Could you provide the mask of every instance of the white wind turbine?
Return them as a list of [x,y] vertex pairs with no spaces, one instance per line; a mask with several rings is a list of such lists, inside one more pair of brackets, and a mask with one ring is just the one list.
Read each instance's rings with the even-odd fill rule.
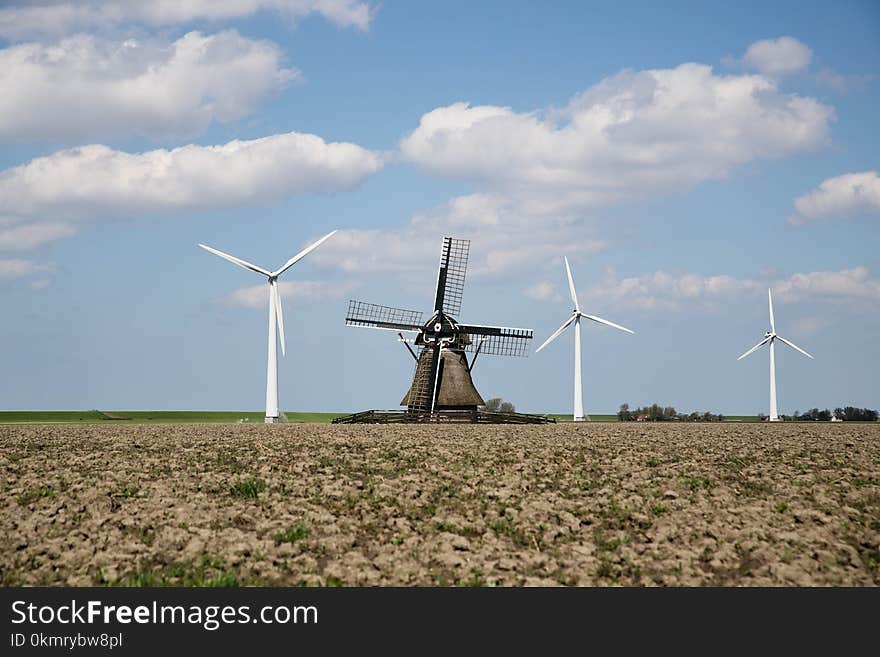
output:
[[203,244],[197,244],[202,248],[237,265],[263,275],[267,277],[269,285],[268,361],[267,370],[265,423],[277,423],[279,418],[278,397],[277,362],[277,347],[276,322],[280,338],[282,355],[285,355],[285,346],[282,305],[277,280],[280,275],[336,233],[334,230],[289,259],[283,266],[272,272]]
[[769,315],[770,321],[770,331],[765,332],[765,337],[757,344],[739,357],[737,361],[742,359],[759,349],[760,347],[769,342],[770,362],[770,412],[769,421],[774,422],[780,421],[777,411],[776,382],[775,371],[775,353],[774,342],[778,340],[812,359],[814,357],[796,345],[776,334],[772,300],[772,293],[768,288]]
[[568,328],[573,322],[575,327],[574,362],[574,406],[573,421],[577,422],[588,420],[583,411],[581,367],[581,346],[580,321],[582,317],[629,333],[634,334],[632,330],[593,315],[581,313],[567,257],[564,258],[571,298],[574,305],[573,313],[560,328],[554,333],[537,349],[536,353],[540,351]]

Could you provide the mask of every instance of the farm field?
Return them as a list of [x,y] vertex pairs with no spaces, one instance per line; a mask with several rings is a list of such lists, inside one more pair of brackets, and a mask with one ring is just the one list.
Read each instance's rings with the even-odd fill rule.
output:
[[[592,421],[595,422],[617,422],[618,420],[617,416],[612,414],[589,414]],[[572,422],[572,413],[562,414],[558,414],[550,413],[546,416],[554,419],[558,422]]]
[[[0,424],[76,424],[80,423],[97,424],[109,423],[118,424],[191,423],[239,423],[262,424],[264,419],[263,411],[111,411],[87,410],[89,411],[0,411]],[[326,413],[322,412],[290,412],[283,415],[288,423],[328,423],[335,417],[347,415],[347,412]],[[614,414],[590,414],[593,422],[617,422],[619,418]],[[757,416],[728,416],[724,421],[739,422],[758,422]],[[551,413],[546,415],[558,422],[570,422],[573,415]]]
[[880,424],[681,424],[607,423],[534,426],[393,426],[161,424],[129,425],[114,422],[95,425],[10,425],[0,427],[0,466],[4,488],[0,516],[0,584],[9,585],[625,585],[868,586],[880,584]]
[[[89,411],[0,411],[0,424],[33,424],[37,423],[64,424],[87,423],[130,424],[177,423],[250,423],[263,424],[265,411],[111,411],[87,410]],[[289,412],[285,414],[286,421],[296,423],[328,422],[342,413]]]

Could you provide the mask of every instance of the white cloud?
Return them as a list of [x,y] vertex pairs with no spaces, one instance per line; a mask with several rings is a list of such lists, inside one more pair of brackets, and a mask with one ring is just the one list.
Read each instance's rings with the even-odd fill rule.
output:
[[[289,307],[289,302],[298,303],[309,303],[344,298],[359,286],[358,282],[345,281],[341,282],[323,281],[293,280],[291,281],[279,281],[279,291],[285,308]],[[266,308],[268,304],[268,285],[264,284],[236,290],[222,300],[229,305],[250,308]]]
[[809,316],[796,319],[791,323],[791,330],[793,336],[804,338],[809,338],[819,333],[831,323],[828,318],[822,317]]
[[775,81],[759,75],[716,75],[708,65],[684,64],[676,68],[621,73],[604,80],[575,96],[565,108],[522,113],[506,107],[454,103],[423,114],[417,127],[400,142],[401,157],[439,175],[478,181],[483,190],[451,199],[445,206],[415,216],[409,224],[397,230],[342,231],[314,260],[349,271],[402,271],[435,268],[440,234],[472,239],[470,272],[475,275],[498,274],[559,266],[563,253],[575,258],[598,252],[607,246],[593,231],[596,208],[682,189],[729,173],[732,168],[758,158],[783,157],[826,145],[833,109],[812,99],[779,92]]
[[0,172],[0,211],[11,215],[52,213],[63,217],[83,214],[132,214],[152,211],[210,208],[283,197],[296,193],[333,191],[352,188],[381,167],[380,157],[352,143],[336,142],[328,143],[313,134],[287,133],[246,141],[236,140],[217,146],[188,145],[170,150],[161,149],[135,154],[114,150],[102,145],[92,145],[64,150]]
[[803,43],[795,38],[788,36],[783,36],[776,39],[769,39],[761,40],[751,44],[746,51],[741,62],[747,67],[769,76],[778,76],[802,72],[808,68],[812,57],[812,50]]
[[523,290],[523,294],[529,298],[540,301],[562,301],[564,298],[553,284],[545,281],[537,283],[528,287]]
[[880,76],[869,74],[840,74],[827,67],[820,70],[816,75],[816,81],[819,86],[840,93],[847,93],[863,89],[871,82],[875,80]]
[[54,37],[85,29],[106,29],[128,24],[157,28],[200,21],[225,21],[243,18],[265,10],[276,12],[287,20],[295,22],[311,14],[318,14],[340,27],[351,27],[361,30],[368,30],[375,11],[369,3],[358,0],[236,0],[232,2],[212,0],[82,0],[75,2],[67,0],[29,0],[16,2],[0,10],[0,36],[8,38]]
[[218,146],[189,145],[171,150],[162,149],[132,154],[97,145],[64,150],[0,172],[0,248],[28,248],[50,240],[71,236],[79,225],[90,221],[123,218],[141,214],[216,208],[263,202],[304,193],[327,193],[351,189],[381,168],[382,160],[378,155],[352,143],[340,142],[328,143],[313,134],[287,133],[248,141],[237,140]]
[[48,222],[44,223],[27,223],[5,228],[0,225],[0,251],[22,251],[29,250],[50,242],[65,238],[72,237],[76,232],[75,227],[69,224],[58,222]]
[[603,281],[584,294],[585,299],[595,300],[617,307],[637,308],[643,310],[677,310],[686,305],[696,304],[709,306],[747,295],[764,299],[768,288],[773,290],[774,300],[782,303],[809,302],[830,302],[849,303],[866,301],[876,305],[880,300],[880,281],[871,277],[867,268],[859,267],[846,270],[797,273],[781,278],[766,277],[739,279],[728,275],[705,276],[692,273],[677,275],[662,271],[620,279],[610,270]]
[[864,214],[880,214],[880,177],[876,171],[845,174],[824,180],[817,189],[794,199],[795,214],[788,220],[793,224],[802,224],[808,221],[852,216]]
[[54,265],[46,263],[38,263],[33,261],[20,259],[0,259],[0,281],[8,281],[41,273],[50,272],[56,269]]
[[690,63],[671,69],[625,71],[604,80],[576,96],[564,109],[521,113],[505,107],[454,104],[425,113],[418,127],[401,141],[402,156],[432,172],[452,177],[480,180],[521,203],[535,204],[543,211],[566,212],[685,188],[706,180],[724,177],[735,167],[758,158],[782,157],[825,146],[834,110],[812,98],[779,92],[775,82],[761,75],[716,75],[709,66]]
[[262,101],[300,76],[296,69],[282,67],[283,53],[271,42],[248,39],[231,30],[212,35],[190,32],[172,43],[130,39],[120,42],[105,41],[90,35],[77,35],[50,46],[30,42],[0,50],[0,140],[77,140],[136,134],[156,137],[193,135],[204,131],[212,120],[231,121],[254,112]]
[[634,277],[618,279],[613,271],[609,270],[602,283],[588,290],[584,297],[618,307],[631,307],[643,310],[671,310],[680,308],[683,303],[703,303],[727,297],[731,298],[742,292],[757,289],[762,285],[750,280],[739,280],[729,275],[705,276],[691,273],[676,275],[663,271],[659,271]]
[[793,302],[816,299],[847,301],[867,301],[873,303],[880,302],[880,281],[871,277],[866,267],[857,267],[852,269],[829,272],[796,273],[785,279],[774,282],[773,290],[783,302]]
[[[597,208],[685,189],[706,180],[723,178],[734,168],[759,158],[785,157],[827,145],[833,109],[811,98],[780,92],[775,81],[760,75],[718,75],[708,66],[690,63],[671,69],[623,71],[577,94],[564,108],[521,112],[503,106],[472,106],[461,101],[423,114],[417,127],[399,144],[402,158],[438,175],[478,182],[482,191],[452,199],[446,207],[415,217],[409,226],[394,232],[380,231],[351,237],[351,253],[342,253],[346,243],[342,239],[320,256],[328,262],[335,254],[350,269],[397,268],[425,261],[436,247],[424,245],[424,234],[448,234],[474,239],[474,274],[520,271],[536,267],[557,266],[562,254],[587,256],[605,247],[603,240],[593,237],[590,230]],[[355,253],[354,243],[372,240],[377,254],[372,262]]]
[[607,246],[591,229],[596,208],[681,189],[727,174],[735,167],[758,158],[783,157],[826,145],[833,109],[811,98],[781,93],[773,80],[759,75],[716,75],[708,65],[684,64],[676,68],[622,73],[604,80],[574,97],[565,108],[522,113],[505,107],[455,103],[424,114],[417,127],[400,142],[401,157],[439,175],[478,181],[483,190],[451,199],[445,206],[415,216],[409,224],[397,230],[343,231],[315,260],[348,271],[404,271],[436,267],[436,242],[442,234],[472,239],[470,271],[473,275],[500,274],[558,265],[563,254],[584,257]]
[[311,257],[320,265],[338,268],[348,272],[425,271],[437,269],[442,236],[471,240],[468,268],[469,276],[495,275],[558,264],[564,253],[570,257],[595,254],[607,246],[603,240],[589,236],[592,231],[582,222],[565,215],[541,214],[534,208],[524,208],[502,196],[489,194],[472,194],[453,198],[444,205],[431,211],[415,215],[407,226],[396,230],[343,230]]

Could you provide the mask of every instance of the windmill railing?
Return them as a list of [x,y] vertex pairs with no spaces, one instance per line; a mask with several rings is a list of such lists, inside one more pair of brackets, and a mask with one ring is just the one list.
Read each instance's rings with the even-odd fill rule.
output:
[[438,410],[433,413],[408,409],[409,410],[370,410],[331,419],[333,424],[365,424],[422,423],[465,423],[488,424],[537,424],[556,423],[556,420],[545,415],[520,413],[506,413],[494,412],[477,409],[447,410]]

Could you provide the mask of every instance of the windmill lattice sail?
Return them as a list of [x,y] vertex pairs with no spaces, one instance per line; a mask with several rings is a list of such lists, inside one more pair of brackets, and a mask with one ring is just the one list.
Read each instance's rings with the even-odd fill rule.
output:
[[532,329],[469,325],[463,324],[459,326],[463,336],[462,342],[466,351],[490,355],[512,356],[523,357],[527,356],[530,346],[530,340],[534,339]]
[[443,240],[436,292],[434,310],[443,312],[448,315],[456,316],[460,313],[469,254],[470,241],[447,237]]
[[346,316],[346,325],[398,331],[403,330],[418,330],[422,325],[423,312],[402,309],[354,300],[350,300],[348,312]]

